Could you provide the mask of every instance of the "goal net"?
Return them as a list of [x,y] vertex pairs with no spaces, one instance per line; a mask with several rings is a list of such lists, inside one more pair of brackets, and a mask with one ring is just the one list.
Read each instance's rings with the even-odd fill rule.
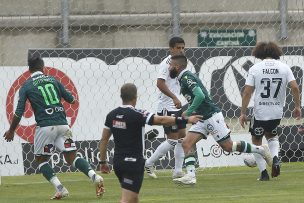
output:
[[[95,169],[99,160],[98,146],[106,114],[121,103],[119,92],[121,85],[127,82],[134,82],[138,88],[139,96],[137,107],[155,112],[159,91],[156,86],[156,81],[159,63],[168,55],[168,42],[171,37],[177,35],[182,36],[186,43],[186,55],[189,60],[189,69],[200,77],[215,102],[222,110],[228,125],[232,131],[232,140],[243,139],[250,142],[251,138],[247,129],[242,129],[238,123],[238,118],[240,114],[241,94],[249,68],[258,61],[251,54],[252,47],[259,41],[276,41],[283,49],[284,55],[281,60],[291,66],[302,92],[304,63],[303,53],[304,47],[303,27],[302,23],[304,4],[298,0],[282,1],[272,0],[236,0],[232,1],[224,0],[219,1],[209,0],[166,1],[158,0],[154,1],[142,0],[122,1],[118,0],[106,1],[59,1],[44,0],[39,3],[35,0],[6,2],[0,2],[1,19],[0,28],[1,57],[0,92],[1,129],[2,134],[8,129],[17,103],[19,90],[24,81],[31,76],[26,68],[28,55],[40,55],[45,61],[47,73],[56,77],[80,100],[79,106],[63,103],[78,149],[78,155],[86,158]],[[38,173],[33,153],[33,138],[35,130],[35,122],[33,113],[29,104],[27,104],[25,113],[18,128],[13,142],[7,143],[0,138],[0,175],[17,175]],[[282,122],[279,130],[282,162],[303,161],[304,138],[298,134],[297,128],[302,122],[292,118],[293,101],[288,89]],[[225,153],[210,137],[197,144],[198,166],[203,167],[215,167],[243,165],[241,153]],[[146,157],[150,156],[166,137],[161,126],[147,126],[146,131],[155,128],[160,132],[157,138],[146,142]],[[56,151],[49,161],[56,172],[75,171],[75,169],[67,166],[62,155]],[[157,169],[172,169],[174,165],[174,151],[170,151],[155,164]],[[114,145],[111,139],[108,152],[109,160],[112,164]]]

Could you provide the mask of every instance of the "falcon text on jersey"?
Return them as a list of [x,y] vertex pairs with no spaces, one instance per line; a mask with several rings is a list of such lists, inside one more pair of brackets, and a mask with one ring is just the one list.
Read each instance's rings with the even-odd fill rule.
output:
[[277,69],[263,69],[263,74],[279,74],[279,70]]

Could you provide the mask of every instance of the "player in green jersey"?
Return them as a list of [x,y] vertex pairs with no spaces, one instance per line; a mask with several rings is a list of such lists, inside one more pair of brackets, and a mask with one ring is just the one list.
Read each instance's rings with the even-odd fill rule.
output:
[[69,93],[60,82],[51,76],[43,74],[44,62],[40,57],[32,57],[28,63],[31,76],[22,86],[19,91],[19,98],[16,110],[12,122],[8,131],[4,135],[5,140],[10,143],[14,138],[14,133],[20,121],[25,110],[25,104],[28,99],[34,112],[37,125],[34,140],[34,148],[35,160],[38,162],[40,171],[43,175],[55,188],[56,192],[52,199],[61,199],[68,196],[69,194],[68,190],[62,185],[48,161],[55,147],[60,151],[64,153],[64,157],[68,164],[74,166],[90,178],[93,183],[95,184],[97,197],[101,197],[104,193],[103,178],[95,173],[88,162],[84,159],[76,156],[76,147],[72,137],[72,133],[67,122],[65,111],[60,99],[62,98],[69,103],[73,104],[77,102],[70,92]]
[[197,76],[186,69],[187,65],[187,58],[183,55],[171,56],[170,73],[170,77],[174,78],[178,77],[181,88],[181,92],[187,100],[189,104],[187,110],[183,112],[182,116],[189,116],[193,114],[198,114],[203,116],[203,120],[191,126],[187,134],[182,143],[185,154],[185,162],[187,173],[184,177],[174,179],[174,182],[180,184],[196,184],[195,169],[195,159],[193,151],[193,148],[198,141],[202,139],[206,139],[206,135],[212,135],[216,142],[227,152],[234,152],[234,151],[250,153],[258,153],[271,159],[270,154],[266,153],[266,150],[261,146],[253,145],[244,141],[232,141],[230,137],[230,131],[225,122],[221,110],[215,105],[201,81]]

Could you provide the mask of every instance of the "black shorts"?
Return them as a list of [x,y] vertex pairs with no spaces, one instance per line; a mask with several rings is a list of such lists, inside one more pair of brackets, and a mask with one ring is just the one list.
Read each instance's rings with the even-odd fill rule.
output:
[[278,134],[277,133],[277,127],[280,123],[281,119],[267,120],[269,121],[256,120],[253,116],[253,119],[251,119],[250,124],[249,132],[250,132],[252,136],[261,137],[266,133],[264,132],[270,132],[274,135]]
[[139,158],[129,157],[114,157],[113,161],[113,165],[114,171],[116,175],[119,180],[121,187],[122,188],[132,191],[138,194],[141,188],[144,176],[144,167],[145,161],[143,157]]
[[[186,124],[179,124],[181,125],[167,126],[163,126],[164,130],[165,133],[168,134],[171,132],[178,132],[179,129],[184,129],[186,128]],[[180,117],[182,113],[181,109],[180,111],[171,111],[161,110],[163,111],[156,113],[160,116],[169,116]]]

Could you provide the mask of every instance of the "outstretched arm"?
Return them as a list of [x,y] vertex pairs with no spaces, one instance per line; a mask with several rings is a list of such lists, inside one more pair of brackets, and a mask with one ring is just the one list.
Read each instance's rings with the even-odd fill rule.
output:
[[204,117],[197,115],[188,117],[188,118],[179,117],[165,116],[160,116],[154,115],[153,122],[152,124],[155,125],[165,125],[170,126],[178,124],[196,123]]

